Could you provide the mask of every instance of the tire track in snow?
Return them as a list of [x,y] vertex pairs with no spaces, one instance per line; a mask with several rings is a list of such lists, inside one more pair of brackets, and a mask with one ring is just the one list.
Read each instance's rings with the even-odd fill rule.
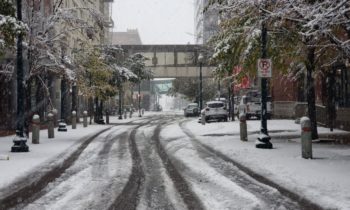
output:
[[124,210],[135,210],[139,204],[141,195],[145,180],[145,173],[142,166],[143,166],[142,160],[139,149],[136,144],[137,139],[136,136],[137,131],[142,127],[153,123],[159,117],[147,117],[144,119],[139,119],[143,121],[136,127],[132,130],[128,140],[129,144],[129,149],[131,154],[132,160],[132,170],[128,181],[120,194],[116,198],[113,203],[109,208],[111,210],[117,209]]
[[129,144],[129,149],[131,153],[132,161],[132,170],[128,181],[124,187],[122,191],[116,198],[113,203],[108,209],[111,210],[135,210],[139,202],[139,198],[140,190],[144,182],[145,176],[144,172],[142,168],[142,162],[139,150],[137,149],[136,142],[136,138],[135,138],[137,130],[142,126],[146,125],[149,122],[145,122],[132,130],[128,140]]
[[[186,209],[186,206],[183,201],[180,195],[176,190],[172,181],[167,172],[159,155],[158,155],[155,138],[158,138],[153,135],[154,130],[157,126],[153,123],[147,127],[142,129],[142,133],[138,133],[139,139],[137,145],[141,153],[145,174],[145,183],[142,191],[141,200],[139,205],[137,209],[160,209],[165,210]],[[159,124],[163,124],[165,120],[160,120]]]
[[[183,121],[178,124],[185,134],[190,138],[194,145],[198,150],[199,155],[206,161],[216,170],[233,181],[244,189],[250,192],[268,204],[270,209],[279,209],[281,208],[294,210],[295,209],[303,209],[307,210],[311,209],[316,210],[322,210],[323,208],[300,196],[289,190],[254,172],[250,169],[231,159],[225,155],[218,151],[200,142],[190,130],[184,126],[185,121]],[[277,190],[277,192],[273,190]]]
[[[152,138],[156,145],[158,154],[160,157],[166,169],[178,192],[181,196],[188,209],[193,210],[200,210],[204,209],[203,205],[199,198],[197,196],[191,189],[186,181],[182,176],[180,172],[179,172],[170,158],[167,154],[165,150],[160,141],[160,133],[162,129],[162,124],[161,124],[156,127],[154,134]],[[173,120],[170,121],[174,121],[174,118]]]
[[[77,204],[77,201],[86,199],[88,194],[95,191],[92,190],[101,179],[94,181],[93,179],[99,175],[95,174],[93,168],[102,163],[103,163],[108,156],[110,149],[106,148],[106,145],[111,146],[115,142],[113,137],[116,136],[119,128],[114,127],[114,129],[105,136],[100,136],[92,141],[85,148],[77,160],[59,177],[46,188],[41,191],[39,197],[34,201],[26,204],[25,209],[43,209],[47,208],[54,209],[68,209]],[[82,188],[81,185],[85,184],[87,183],[86,187]],[[20,204],[18,207],[23,208]],[[94,141],[94,145],[90,144]],[[102,150],[98,151],[102,146]],[[75,209],[79,209],[77,205]],[[102,174],[108,174],[106,173],[101,173]]]
[[100,135],[113,127],[109,127],[99,132],[88,138],[79,146],[77,150],[64,160],[63,163],[55,167],[51,170],[42,175],[42,176],[33,182],[28,185],[27,181],[23,180],[22,182],[18,183],[18,186],[24,186],[5,198],[0,199],[0,209],[7,209],[15,207],[17,205],[21,204],[21,205],[30,203],[38,198],[42,195],[42,191],[48,184],[52,182],[57,178],[61,176],[68,168],[72,166],[89,144]]

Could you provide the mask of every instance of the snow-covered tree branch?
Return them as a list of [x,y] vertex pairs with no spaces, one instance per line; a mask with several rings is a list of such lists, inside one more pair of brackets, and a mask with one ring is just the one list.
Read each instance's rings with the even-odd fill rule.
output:
[[15,10],[14,6],[11,1],[7,0],[4,0],[0,2],[0,56],[3,54],[5,49],[9,47],[9,49],[13,47],[15,43],[15,39],[18,34],[25,34],[27,30],[27,26],[22,22],[17,20],[15,16]]

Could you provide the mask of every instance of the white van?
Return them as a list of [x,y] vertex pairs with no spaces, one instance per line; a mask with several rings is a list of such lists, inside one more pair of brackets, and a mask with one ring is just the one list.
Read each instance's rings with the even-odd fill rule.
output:
[[[261,99],[260,95],[259,95],[255,97],[251,96],[245,96],[247,95],[243,96],[242,95],[239,106],[239,113],[245,113],[246,117],[247,120],[252,118],[253,117],[257,118],[255,119],[260,119],[261,117]],[[267,119],[270,119],[271,117],[271,97],[269,96],[268,95],[266,104],[267,108]]]

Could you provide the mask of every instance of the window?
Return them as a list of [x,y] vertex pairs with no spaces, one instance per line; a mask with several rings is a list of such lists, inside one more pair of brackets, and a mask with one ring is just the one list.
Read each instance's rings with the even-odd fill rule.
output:
[[222,103],[212,103],[208,104],[208,107],[211,108],[219,108],[224,107],[224,104]]

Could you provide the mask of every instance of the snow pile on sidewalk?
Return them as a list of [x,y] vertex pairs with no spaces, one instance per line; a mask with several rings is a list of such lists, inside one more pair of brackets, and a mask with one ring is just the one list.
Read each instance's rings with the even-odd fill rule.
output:
[[[268,120],[268,128],[271,136],[274,149],[255,149],[255,141],[259,135],[260,125],[260,121],[247,121],[248,131],[248,142],[244,142],[240,141],[239,130],[239,121],[224,123],[213,123],[202,125],[194,120],[186,123],[186,127],[190,129],[201,142],[221,152],[232,159],[241,163],[256,172],[268,178],[276,183],[289,189],[326,208],[350,209],[350,146],[326,143],[313,143],[313,160],[301,158],[300,134],[300,125],[290,120]],[[336,130],[332,133],[329,129],[318,127],[319,134],[343,134],[348,132]]]

